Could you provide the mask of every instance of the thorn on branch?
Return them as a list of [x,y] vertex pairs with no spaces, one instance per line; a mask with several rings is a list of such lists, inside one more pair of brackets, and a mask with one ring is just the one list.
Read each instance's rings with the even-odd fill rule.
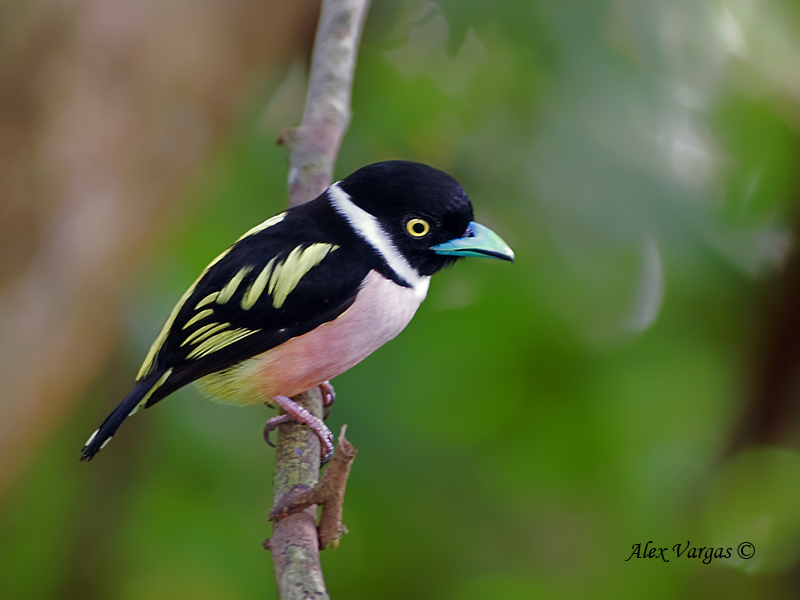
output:
[[281,145],[285,145],[290,148],[292,147],[292,142],[297,134],[297,127],[291,127],[285,129],[280,132],[276,140],[276,144]]

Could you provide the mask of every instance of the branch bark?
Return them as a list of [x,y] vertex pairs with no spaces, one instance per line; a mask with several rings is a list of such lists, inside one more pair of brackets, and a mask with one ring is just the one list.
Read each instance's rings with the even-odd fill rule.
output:
[[[369,0],[323,0],[315,43],[308,91],[302,125],[283,134],[282,140],[291,150],[289,178],[289,206],[296,206],[317,197],[332,183],[333,169],[340,145],[350,120],[350,99],[358,44]],[[300,511],[275,521],[269,547],[272,553],[280,599],[329,598],[319,560],[320,539],[316,523],[316,504],[311,504]],[[282,510],[297,495],[313,493],[317,484],[320,465],[319,441],[314,433],[296,424],[290,423],[279,426],[274,475],[275,489],[274,509]],[[337,544],[343,528],[341,524],[341,504],[349,466],[349,462],[343,480],[339,480],[338,502],[326,503],[327,518],[323,518],[326,540]],[[292,398],[318,417],[322,417],[322,396],[317,388]]]
[[333,170],[343,136],[349,124],[352,85],[359,39],[370,0],[323,0],[312,60],[312,66],[302,125],[283,134],[282,139],[291,150],[289,178],[289,206],[295,206],[314,199],[332,183]]
[[[303,510],[274,523],[272,536],[268,545],[272,554],[279,596],[283,600],[298,600],[310,598],[329,598],[325,586],[319,559],[319,544],[316,523],[316,505],[311,505]],[[316,434],[304,427],[293,423],[278,426],[278,439],[275,457],[274,488],[276,507],[285,502],[294,495],[313,489],[318,480],[320,465],[320,445]],[[317,416],[322,415],[322,395],[316,388],[296,396],[292,399]]]

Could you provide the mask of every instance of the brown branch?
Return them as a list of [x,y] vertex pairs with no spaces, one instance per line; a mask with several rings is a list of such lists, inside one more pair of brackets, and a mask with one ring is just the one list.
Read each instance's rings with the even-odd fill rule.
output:
[[[340,145],[350,119],[350,98],[358,43],[369,0],[323,0],[315,44],[308,92],[302,125],[281,137],[291,150],[289,178],[289,206],[296,206],[317,197],[332,183],[333,169]],[[316,526],[316,505],[312,504],[295,513],[274,522],[272,537],[267,545],[272,553],[280,599],[328,598],[319,559],[320,538],[336,544],[342,533],[341,506],[349,463],[333,493],[337,500],[326,502],[320,533]],[[314,433],[296,424],[288,423],[278,427],[278,444],[275,461],[275,507],[280,507],[298,494],[309,493],[317,486],[320,463],[319,441]],[[314,389],[292,398],[318,417],[322,417],[322,398],[319,389]]]
[[329,543],[336,549],[341,538],[347,531],[342,521],[342,513],[345,490],[351,467],[357,451],[345,436],[347,425],[342,425],[335,454],[319,482],[312,489],[302,488],[295,494],[289,493],[276,500],[275,504],[269,515],[270,521],[277,521],[302,511],[313,505],[322,505],[319,528],[319,546],[324,549]]
[[313,199],[325,190],[333,181],[333,170],[340,145],[350,119],[350,100],[358,43],[369,0],[323,0],[312,61],[312,67],[302,124],[297,128],[283,135],[282,139],[291,149],[289,180],[289,206],[295,206]]
[[[746,401],[740,413],[739,420],[727,449],[728,454],[733,454],[749,445],[786,444],[796,436],[797,404],[797,388],[800,375],[797,367],[800,362],[800,249],[795,246],[788,255],[782,268],[765,281],[759,283],[756,290],[759,297],[756,306],[757,337],[751,356],[747,358],[751,365],[750,380],[746,389]],[[800,232],[800,214],[795,214],[792,223],[792,238],[796,240]],[[800,188],[796,182],[794,192],[795,198],[800,197]]]

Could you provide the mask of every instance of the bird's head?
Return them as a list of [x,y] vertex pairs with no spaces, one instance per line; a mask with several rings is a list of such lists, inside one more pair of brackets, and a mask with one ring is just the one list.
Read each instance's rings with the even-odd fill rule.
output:
[[387,161],[363,167],[338,183],[339,189],[345,192],[356,206],[375,218],[383,231],[389,236],[394,247],[420,275],[431,275],[461,257],[478,256],[514,261],[514,253],[500,237],[489,229],[473,221],[473,210],[469,197],[455,179],[443,172],[423,164],[404,161]]

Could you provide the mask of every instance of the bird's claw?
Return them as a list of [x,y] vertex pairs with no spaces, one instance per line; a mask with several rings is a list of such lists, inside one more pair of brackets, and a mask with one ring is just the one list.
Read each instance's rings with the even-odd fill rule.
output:
[[324,438],[320,436],[320,440],[321,466],[327,464],[331,459],[334,453],[335,449],[333,441],[334,437],[331,431],[327,429],[327,434]]
[[330,408],[333,404],[336,398],[336,393],[334,388],[330,381],[325,381],[318,385],[322,396],[322,402],[324,411],[323,414],[323,419],[327,419],[330,412]]
[[268,420],[263,433],[266,443],[270,446],[274,448],[275,444],[271,441],[270,436],[271,432],[275,430],[279,425],[291,422],[295,422],[291,416],[287,414],[284,414],[273,417]]
[[328,407],[332,406],[336,398],[336,393],[334,388],[330,381],[325,381],[318,385],[322,394],[323,403],[323,407]]

